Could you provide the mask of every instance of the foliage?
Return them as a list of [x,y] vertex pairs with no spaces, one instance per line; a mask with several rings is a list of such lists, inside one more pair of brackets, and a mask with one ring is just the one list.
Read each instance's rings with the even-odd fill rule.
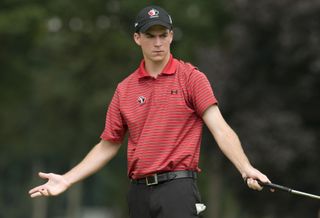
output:
[[[234,1],[228,6],[233,20],[224,31],[225,41],[213,48],[205,48],[199,49],[200,61],[217,90],[217,94],[221,101],[221,107],[227,119],[242,139],[243,146],[253,164],[267,174],[272,181],[315,193],[320,193],[319,185],[319,164],[316,163],[319,158],[319,106],[318,102],[319,94],[319,66],[320,54],[318,49],[320,41],[319,23],[313,22],[319,18],[320,5],[314,1],[305,2],[297,0],[295,1],[258,1],[252,2]],[[242,201],[242,206],[252,213],[251,217],[315,217],[319,208],[315,201],[293,197],[280,193],[256,195],[250,194],[245,190],[238,190],[239,198],[251,199],[251,201]],[[233,187],[238,187],[237,182],[228,182]]]

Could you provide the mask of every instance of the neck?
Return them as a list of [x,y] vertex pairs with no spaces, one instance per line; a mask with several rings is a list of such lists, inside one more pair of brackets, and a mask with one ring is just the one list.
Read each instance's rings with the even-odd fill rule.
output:
[[150,75],[151,76],[156,78],[163,70],[167,64],[170,58],[170,53],[168,53],[168,54],[163,60],[159,61],[153,61],[149,59],[145,58],[145,68],[146,70]]

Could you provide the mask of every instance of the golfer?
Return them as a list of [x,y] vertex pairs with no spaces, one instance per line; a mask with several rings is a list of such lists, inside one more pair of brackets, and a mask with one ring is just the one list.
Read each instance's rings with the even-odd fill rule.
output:
[[48,173],[39,173],[40,177],[49,181],[29,191],[31,197],[59,195],[71,186],[96,172],[104,166],[116,155],[125,136],[128,132],[127,164],[130,183],[128,197],[129,217],[134,218],[195,218],[204,209],[196,183],[196,179],[200,170],[198,166],[203,123],[205,123],[222,151],[234,165],[246,180],[249,187],[256,190],[262,189],[257,180],[264,182],[270,182],[267,177],[251,165],[243,150],[238,137],[225,121],[219,110],[216,99],[209,82],[205,75],[192,65],[174,58],[170,51],[170,46],[173,39],[173,28],[171,16],[163,9],[157,6],[148,6],[139,12],[134,23],[135,31],[133,38],[135,42],[142,49],[143,59],[137,69],[117,86],[114,95],[107,111],[105,128],[101,135],[101,141],[96,145],[92,149],[82,161],[72,169],[63,175]]

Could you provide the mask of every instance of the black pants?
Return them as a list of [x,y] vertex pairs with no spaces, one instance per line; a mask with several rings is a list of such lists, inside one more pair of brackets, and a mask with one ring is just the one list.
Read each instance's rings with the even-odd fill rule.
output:
[[198,218],[195,204],[201,202],[200,196],[196,182],[196,180],[192,178],[183,178],[181,179],[176,179],[152,186],[147,186],[144,184],[130,184],[130,188],[128,194],[129,217],[132,218]]

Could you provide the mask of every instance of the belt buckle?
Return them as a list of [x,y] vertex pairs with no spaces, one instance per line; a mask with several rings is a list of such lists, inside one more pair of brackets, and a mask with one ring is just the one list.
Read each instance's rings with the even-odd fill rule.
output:
[[145,178],[146,182],[147,187],[148,186],[157,185],[158,183],[158,179],[157,174],[153,174],[153,175],[148,176]]

